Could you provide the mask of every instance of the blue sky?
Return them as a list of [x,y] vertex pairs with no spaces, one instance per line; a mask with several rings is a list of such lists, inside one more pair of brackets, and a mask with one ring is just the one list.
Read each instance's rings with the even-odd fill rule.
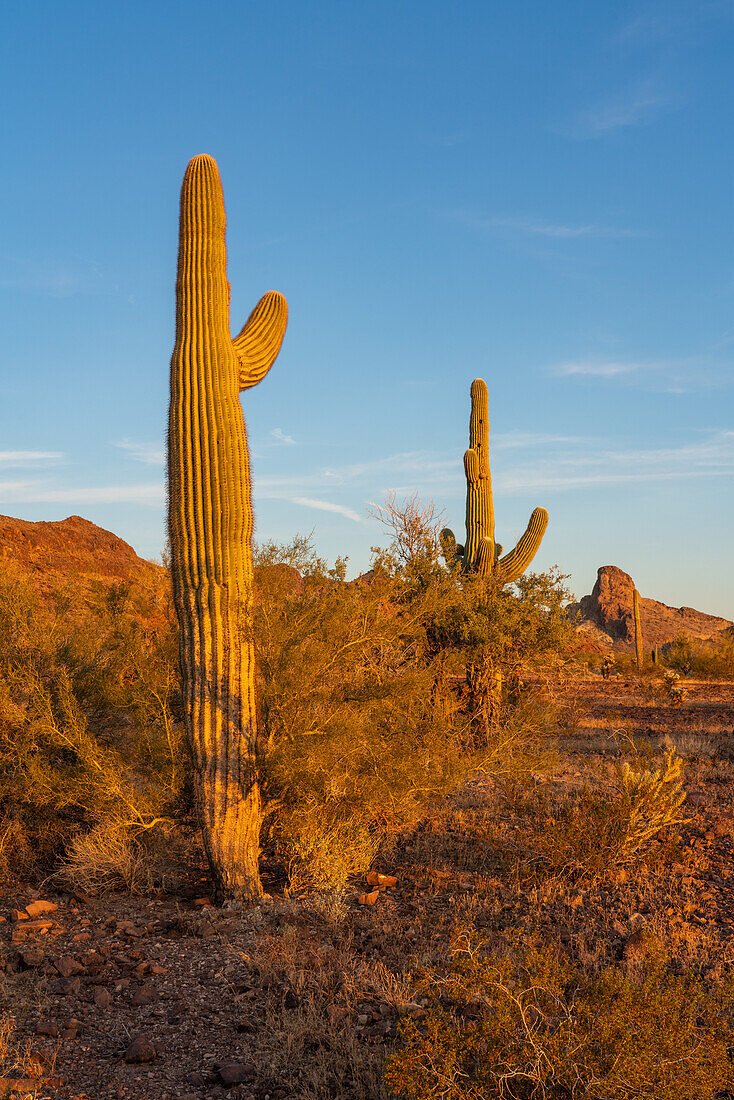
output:
[[352,574],[367,566],[370,546],[385,540],[365,510],[392,491],[432,499],[458,533],[462,530],[470,382],[481,375],[489,385],[497,538],[508,547],[522,533],[533,506],[546,505],[552,519],[534,566],[560,565],[578,596],[591,590],[598,565],[614,563],[629,571],[644,595],[734,617],[732,480],[734,472],[734,223],[732,201],[734,89],[734,2],[598,3],[564,0],[491,4],[483,0],[274,0],[232,3],[86,2],[11,4],[4,9],[0,50],[3,233],[0,256],[3,391],[0,449],[0,512],[36,520],[81,514],[127,539],[144,557],[159,555],[164,539],[163,452],[173,315],[179,185],[189,157],[206,151],[219,162],[225,192],[234,332],[266,289],[280,289],[289,299],[290,323],[281,355],[265,381],[244,396],[252,459],[258,537],[282,539],[311,530],[324,555],[349,554]]

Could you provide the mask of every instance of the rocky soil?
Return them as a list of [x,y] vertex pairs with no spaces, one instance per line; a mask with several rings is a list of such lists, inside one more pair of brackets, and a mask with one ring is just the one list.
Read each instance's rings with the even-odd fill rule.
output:
[[[590,673],[560,686],[571,715],[556,763],[524,787],[479,777],[383,853],[379,868],[398,880],[370,906],[358,904],[365,883],[355,882],[345,901],[324,895],[292,899],[277,893],[246,910],[217,909],[207,902],[208,882],[195,856],[175,894],[152,898],[75,896],[53,890],[50,883],[7,883],[0,894],[0,989],[2,1008],[15,1023],[2,1072],[19,1096],[65,1100],[193,1100],[214,1097],[366,1100],[381,1097],[380,1064],[397,1040],[401,1018],[423,1015],[429,991],[418,979],[426,967],[443,968],[452,939],[461,934],[497,938],[534,933],[562,947],[587,970],[611,965],[644,966],[645,933],[664,943],[680,965],[715,978],[734,962],[734,684],[692,684],[682,707],[673,709],[647,680],[617,676],[606,682]],[[631,737],[648,737],[652,751],[671,742],[686,756],[687,824],[653,848],[643,862],[590,875],[573,869],[537,874],[533,862],[556,811],[588,790],[601,791],[613,784],[620,743]]]

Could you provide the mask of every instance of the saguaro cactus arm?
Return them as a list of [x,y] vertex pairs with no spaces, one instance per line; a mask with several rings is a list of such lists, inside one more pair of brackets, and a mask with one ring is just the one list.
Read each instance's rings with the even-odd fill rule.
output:
[[538,550],[549,521],[548,511],[542,507],[538,507],[532,513],[525,532],[513,550],[503,557],[499,558],[496,563],[496,569],[500,583],[505,584],[514,582],[525,572]]
[[495,519],[489,458],[489,428],[488,389],[484,379],[475,379],[471,385],[470,445],[464,456],[464,465],[467,484],[466,509],[466,538],[464,546],[457,545],[453,532],[447,528],[441,533],[441,544],[447,561],[460,559],[464,572],[473,572],[483,576],[495,575],[501,584],[511,583],[519,578],[535,556],[548,524],[548,512],[543,508],[536,508],[532,514],[527,529],[515,548],[502,558],[502,545],[495,541]]
[[285,299],[271,292],[262,299],[235,342],[229,330],[229,286],[226,273],[225,210],[218,168],[212,157],[198,155],[187,166],[181,193],[179,253],[176,292],[176,340],[171,362],[171,392],[168,435],[169,515],[174,600],[180,629],[180,655],[186,728],[194,763],[196,793],[206,851],[219,893],[248,897],[262,893],[258,870],[259,838],[262,814],[255,768],[256,730],[254,650],[252,635],[252,515],[247,444],[239,391],[259,381],[272,364],[282,340],[286,317]]
[[286,299],[279,293],[270,291],[262,297],[238,335],[232,342],[239,364],[239,374],[240,390],[248,388],[260,382],[272,365],[280,350],[286,329],[288,312]]

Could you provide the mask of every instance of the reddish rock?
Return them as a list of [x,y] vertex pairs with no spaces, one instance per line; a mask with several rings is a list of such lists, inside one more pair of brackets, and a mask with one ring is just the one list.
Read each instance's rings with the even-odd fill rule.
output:
[[58,909],[58,905],[50,901],[38,899],[28,904],[25,908],[27,913],[30,918],[34,918],[54,912]]
[[137,1035],[132,1041],[127,1050],[125,1056],[125,1062],[132,1064],[144,1064],[152,1062],[156,1057],[156,1050],[151,1041],[142,1035]]
[[[579,616],[578,630],[601,635],[600,641],[606,636],[607,644],[626,651],[634,650],[633,579],[616,565],[599,567],[597,580],[591,593],[569,608],[569,614]],[[652,647],[672,641],[682,634],[694,639],[715,639],[733,626],[729,620],[699,612],[689,607],[672,607],[655,600],[640,596],[640,614],[645,650],[648,654]]]
[[154,987],[150,983],[140,987],[132,998],[132,1004],[135,1006],[145,1006],[155,1003],[158,999],[158,995]]
[[216,1071],[221,1083],[227,1087],[231,1087],[251,1079],[254,1075],[253,1066],[239,1063],[224,1063],[216,1066]]
[[93,997],[95,1005],[99,1008],[105,1010],[110,1007],[112,1000],[112,995],[108,989],[102,986],[99,986],[95,988]]
[[62,978],[69,978],[73,976],[84,972],[84,966],[74,958],[69,956],[63,956],[54,963],[56,969]]

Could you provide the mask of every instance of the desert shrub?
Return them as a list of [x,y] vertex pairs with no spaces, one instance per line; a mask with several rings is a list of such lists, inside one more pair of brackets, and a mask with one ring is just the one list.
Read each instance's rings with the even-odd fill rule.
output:
[[[126,618],[125,603],[131,594],[115,593],[110,605],[103,593],[97,605],[84,608],[81,623],[65,614],[74,591],[57,593],[56,602],[41,598],[22,569],[4,561],[0,570],[0,868],[17,874],[37,863],[48,864],[71,844],[80,853],[86,833],[117,835],[119,851],[133,851],[136,837],[165,822],[180,799],[182,780],[181,734],[175,715],[173,641],[167,632],[144,632],[134,619]],[[124,859],[119,879],[131,879]]]
[[526,823],[525,853],[520,860],[524,871],[530,874],[563,873],[578,876],[604,874],[608,869],[639,861],[649,853],[652,840],[666,830],[685,824],[683,781],[683,759],[672,750],[665,753],[662,763],[656,769],[634,744],[632,762],[626,761],[617,765],[615,783],[610,791],[594,791],[584,788],[575,796],[564,796],[559,802],[550,802],[543,791],[528,792],[525,798],[516,799],[516,810]]
[[669,667],[682,675],[705,679],[734,679],[734,637],[730,631],[718,638],[710,641],[691,638],[682,634],[673,641],[662,647],[662,658]]
[[414,821],[473,769],[512,774],[537,765],[540,746],[555,716],[551,699],[538,700],[524,680],[554,662],[570,631],[561,606],[566,595],[556,574],[527,577],[515,589],[501,589],[487,582],[462,577],[443,563],[434,521],[414,501],[390,511],[393,539],[387,550],[374,550],[371,572],[353,583],[346,582],[344,561],[329,570],[302,536],[282,548],[270,542],[255,554],[258,581],[254,632],[257,646],[262,740],[259,756],[263,791],[268,802],[270,836],[291,868],[292,881],[331,888],[367,867],[382,837]]
[[517,943],[501,954],[485,943],[473,945],[465,941],[455,947],[448,974],[427,974],[423,985],[433,1002],[424,1021],[406,1020],[401,1027],[402,1049],[386,1059],[385,1080],[391,1095],[402,1100],[492,1100],[630,1100],[639,1096],[661,1100],[710,1100],[734,1083],[728,1048],[734,998],[732,979],[713,990],[691,973],[672,973],[662,950],[649,947],[646,969],[631,977],[623,968],[611,968],[596,976],[579,971],[556,947]]

